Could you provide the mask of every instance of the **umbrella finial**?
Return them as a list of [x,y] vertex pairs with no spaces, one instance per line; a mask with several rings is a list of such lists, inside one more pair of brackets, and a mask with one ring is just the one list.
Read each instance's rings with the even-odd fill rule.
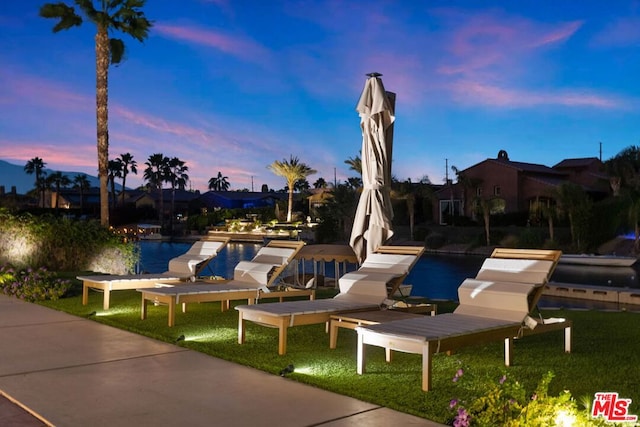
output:
[[378,77],[382,76],[382,74],[377,72],[372,72],[367,74],[365,74],[369,77]]

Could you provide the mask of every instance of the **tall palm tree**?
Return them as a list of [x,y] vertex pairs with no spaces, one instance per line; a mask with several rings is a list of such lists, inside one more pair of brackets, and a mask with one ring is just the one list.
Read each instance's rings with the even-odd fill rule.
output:
[[173,222],[175,214],[174,210],[175,208],[175,192],[176,188],[184,190],[189,177],[186,172],[188,171],[188,166],[186,166],[185,162],[176,157],[169,159],[166,165],[165,178],[171,185],[171,194],[172,198],[171,203],[171,218],[170,222],[172,230],[173,228]]
[[80,213],[83,214],[84,204],[84,192],[90,188],[90,184],[88,179],[85,174],[79,174],[74,177],[72,183],[74,188],[78,189],[80,194]]
[[28,161],[24,167],[24,171],[28,174],[35,174],[35,189],[39,192],[40,198],[41,207],[44,207],[44,200],[45,196],[44,187],[44,168],[46,164],[40,157],[35,157]]
[[108,169],[107,182],[110,189],[110,195],[111,205],[114,209],[116,203],[115,178],[121,178],[123,166],[121,160],[118,158],[114,160],[109,160],[108,165]]
[[162,186],[165,181],[167,166],[169,158],[164,156],[162,153],[156,153],[148,157],[147,163],[145,161],[146,168],[143,175],[144,179],[148,182],[150,191],[157,190],[159,191],[159,219],[162,225],[163,219],[163,195]]
[[62,174],[60,171],[56,171],[47,177],[48,184],[54,188],[56,193],[55,206],[55,210],[58,211],[59,207],[60,194],[60,190],[66,188],[71,184],[71,180],[67,176]]
[[304,163],[300,162],[298,158],[291,155],[289,160],[275,161],[267,167],[276,175],[284,177],[287,182],[288,190],[288,199],[287,222],[291,222],[292,218],[293,200],[293,194],[296,181],[303,179],[317,172]]
[[40,9],[40,17],[58,19],[57,23],[53,28],[53,33],[79,26],[83,23],[83,17],[76,13],[76,6],[83,16],[96,26],[95,44],[96,58],[96,111],[98,167],[100,183],[100,215],[102,225],[109,226],[108,187],[107,183],[108,169],[108,69],[110,64],[119,64],[124,57],[125,45],[121,39],[109,37],[110,32],[118,31],[127,34],[141,42],[147,37],[152,24],[145,16],[141,9],[147,0],[74,0],[75,6],[69,6],[62,2],[44,4]]
[[208,189],[214,191],[226,191],[230,188],[230,184],[227,176],[223,176],[219,170],[217,177],[210,177]]
[[129,173],[137,174],[137,162],[133,158],[133,156],[129,153],[121,154],[119,158],[122,164],[122,178],[121,201],[121,205],[124,205],[126,178]]

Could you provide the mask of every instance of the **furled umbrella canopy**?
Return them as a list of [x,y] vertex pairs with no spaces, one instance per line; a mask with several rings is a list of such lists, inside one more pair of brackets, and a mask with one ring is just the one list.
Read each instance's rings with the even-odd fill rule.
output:
[[390,195],[391,175],[392,140],[392,126],[395,119],[393,104],[384,88],[383,84],[377,73],[372,73],[366,83],[356,108],[361,118],[362,140],[362,175],[363,187],[356,213],[350,239],[350,244],[358,258],[359,262],[363,261],[366,257],[393,236],[392,223],[393,213]]

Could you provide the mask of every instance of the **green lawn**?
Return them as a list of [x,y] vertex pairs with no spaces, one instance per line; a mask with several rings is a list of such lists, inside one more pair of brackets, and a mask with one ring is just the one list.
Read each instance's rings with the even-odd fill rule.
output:
[[[356,332],[340,329],[337,349],[330,350],[324,324],[289,328],[287,353],[284,357],[277,354],[277,330],[248,323],[246,344],[237,344],[237,310],[221,312],[219,303],[190,304],[187,313],[176,310],[176,327],[167,327],[167,307],[150,305],[147,320],[140,320],[140,294],[135,291],[112,292],[110,311],[102,312],[102,293],[90,292],[89,306],[82,306],[80,295],[40,303],[46,306],[83,317],[94,311],[98,314],[90,317],[95,321],[168,342],[173,342],[182,334],[186,339],[177,345],[278,375],[279,371],[288,364],[293,364],[297,370],[288,377],[294,380],[443,423],[451,421],[450,399],[474,400],[480,386],[496,381],[504,374],[520,382],[530,394],[546,372],[552,371],[555,375],[549,390],[552,396],[568,389],[577,400],[585,396],[591,401],[596,391],[616,391],[622,397],[632,399],[631,414],[640,414],[640,314],[628,312],[567,311],[544,311],[545,317],[564,317],[574,320],[573,353],[563,353],[563,333],[559,331],[525,338],[515,342],[514,366],[506,368],[503,363],[503,343],[499,342],[484,346],[469,347],[453,355],[439,354],[433,358],[433,392],[421,392],[421,355],[395,353],[393,363],[385,364],[383,348],[370,347],[367,352],[367,373],[362,376],[356,375]],[[456,382],[451,380],[460,367],[466,371],[463,380]],[[451,311],[453,304],[439,305],[439,312]]]

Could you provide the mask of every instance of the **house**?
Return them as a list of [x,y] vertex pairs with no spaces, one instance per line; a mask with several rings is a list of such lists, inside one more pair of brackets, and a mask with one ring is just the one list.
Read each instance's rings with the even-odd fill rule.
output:
[[609,195],[608,178],[604,172],[602,163],[598,158],[566,159],[552,167],[538,164],[511,161],[506,151],[501,150],[496,158],[482,161],[460,172],[457,183],[449,182],[435,192],[434,218],[438,219],[440,224],[447,224],[452,216],[463,216],[475,219],[478,200],[491,200],[491,214],[506,213],[529,212],[540,203],[556,203],[552,198],[552,190],[567,182],[571,182],[579,185],[596,200]]
[[277,201],[287,201],[288,193],[270,192],[258,192],[236,191],[208,191],[200,196],[199,200],[202,204],[204,208],[211,209],[219,208],[232,209],[240,208],[245,209],[250,208],[271,207],[275,207]]
[[[172,201],[175,215],[180,215],[187,216],[191,203],[200,197],[200,193],[191,191],[175,189],[175,191],[169,188],[162,189],[162,204],[165,217],[170,216]],[[160,207],[160,192],[156,190],[147,191],[145,190],[133,190],[125,192],[125,204],[134,205],[136,209],[141,209],[150,208],[157,211]]]

